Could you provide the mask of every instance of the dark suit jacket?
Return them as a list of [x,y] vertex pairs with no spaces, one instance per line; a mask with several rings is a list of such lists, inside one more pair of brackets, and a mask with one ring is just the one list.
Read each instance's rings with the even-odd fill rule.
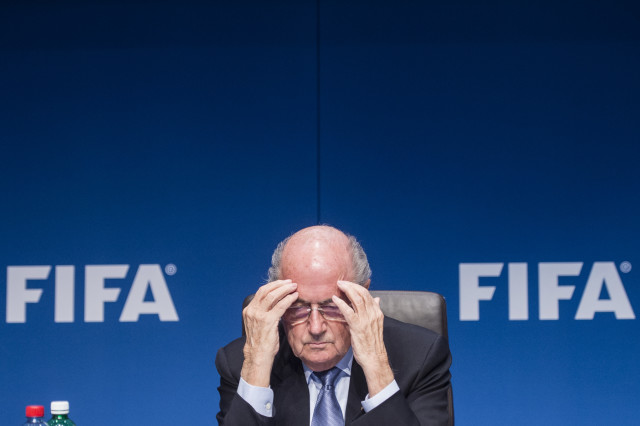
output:
[[[360,406],[368,391],[363,369],[353,360],[346,415],[346,425],[360,426],[387,425],[407,426],[416,425],[447,425],[450,417],[447,396],[451,389],[449,367],[452,362],[447,339],[427,329],[404,323],[385,317],[384,324],[384,339],[390,363],[400,390],[372,411],[365,413]],[[257,425],[309,426],[309,414],[309,393],[301,361],[293,354],[281,329],[280,349],[274,361],[271,377],[271,387],[274,392],[274,417],[270,418],[260,415],[236,393],[243,361],[244,338],[237,339],[219,350],[216,359],[216,366],[221,378],[219,389],[220,399],[220,412],[216,415],[220,425],[246,426]]]

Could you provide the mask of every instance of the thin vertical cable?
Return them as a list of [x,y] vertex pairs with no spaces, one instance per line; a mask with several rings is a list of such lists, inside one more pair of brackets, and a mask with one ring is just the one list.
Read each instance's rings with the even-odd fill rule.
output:
[[320,115],[320,36],[320,0],[316,0],[316,170],[317,192],[316,196],[317,200],[317,224],[321,224],[321,156],[320,133],[321,116]]

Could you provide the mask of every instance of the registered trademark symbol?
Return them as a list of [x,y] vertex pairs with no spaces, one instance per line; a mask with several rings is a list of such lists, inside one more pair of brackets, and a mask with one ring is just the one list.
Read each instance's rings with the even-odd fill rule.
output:
[[166,274],[171,276],[176,274],[177,270],[177,266],[171,263],[165,266],[165,272]]
[[626,273],[630,272],[632,268],[632,267],[631,263],[627,261],[622,261],[619,267],[621,272]]

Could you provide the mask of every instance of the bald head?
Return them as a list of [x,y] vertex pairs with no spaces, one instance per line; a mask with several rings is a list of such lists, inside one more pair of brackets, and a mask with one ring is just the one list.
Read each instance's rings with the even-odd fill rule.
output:
[[299,275],[302,270],[317,276],[331,275],[335,280],[354,280],[353,267],[350,249],[350,242],[347,236],[337,229],[326,226],[314,226],[299,231],[292,236],[286,244],[283,251],[281,261],[281,276],[285,278]]
[[269,270],[269,282],[290,277],[302,268],[316,272],[320,274],[333,271],[337,278],[351,281],[364,285],[368,284],[371,273],[366,254],[356,239],[331,226],[319,225],[302,229],[281,242],[273,253],[271,266]]

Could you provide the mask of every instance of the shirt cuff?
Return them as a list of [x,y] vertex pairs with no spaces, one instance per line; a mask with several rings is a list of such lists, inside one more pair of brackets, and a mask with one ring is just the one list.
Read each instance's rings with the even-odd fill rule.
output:
[[371,398],[370,399],[368,393],[364,401],[360,401],[365,412],[369,412],[381,404],[397,392],[399,391],[399,387],[394,379],[389,385],[388,385],[381,391]]
[[266,417],[273,417],[273,403],[274,395],[273,391],[270,387],[268,388],[255,386],[248,384],[241,376],[237,391],[238,395],[248,403],[259,414]]

